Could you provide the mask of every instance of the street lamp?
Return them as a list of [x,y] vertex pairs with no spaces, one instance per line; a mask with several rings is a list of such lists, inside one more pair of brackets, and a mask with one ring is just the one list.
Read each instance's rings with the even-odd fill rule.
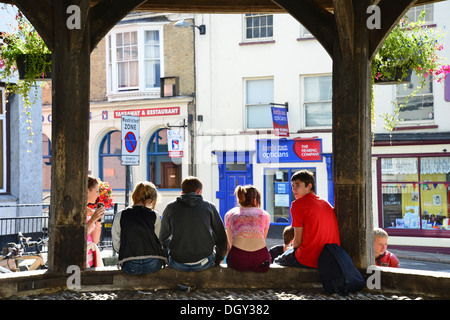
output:
[[183,19],[183,20],[178,21],[175,23],[175,27],[183,28],[194,27],[198,28],[199,30],[200,35],[202,35],[206,34],[206,27],[205,25],[201,25],[199,26],[193,25],[187,22]]

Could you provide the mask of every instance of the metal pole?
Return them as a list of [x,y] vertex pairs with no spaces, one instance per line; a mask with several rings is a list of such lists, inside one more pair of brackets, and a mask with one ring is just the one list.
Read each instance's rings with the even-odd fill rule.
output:
[[126,165],[126,178],[125,195],[125,207],[128,207],[129,203],[129,192],[131,184],[131,174],[130,165]]

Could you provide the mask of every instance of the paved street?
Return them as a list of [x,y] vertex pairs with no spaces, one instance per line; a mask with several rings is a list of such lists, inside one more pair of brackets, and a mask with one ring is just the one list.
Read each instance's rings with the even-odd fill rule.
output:
[[400,267],[402,268],[413,269],[431,271],[449,272],[450,274],[450,264],[425,261],[412,260],[408,259],[399,259],[400,261]]

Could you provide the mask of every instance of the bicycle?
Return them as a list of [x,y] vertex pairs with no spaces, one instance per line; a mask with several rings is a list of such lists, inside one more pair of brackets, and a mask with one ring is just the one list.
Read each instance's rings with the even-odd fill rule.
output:
[[[3,248],[3,254],[0,258],[0,272],[5,273],[11,272],[28,271],[47,268],[41,253],[40,246],[48,243],[48,238],[40,238],[36,241],[31,241],[31,237],[24,237],[20,231],[18,234],[18,244],[14,243],[8,243],[6,247]],[[26,252],[25,249],[35,247],[35,252]]]

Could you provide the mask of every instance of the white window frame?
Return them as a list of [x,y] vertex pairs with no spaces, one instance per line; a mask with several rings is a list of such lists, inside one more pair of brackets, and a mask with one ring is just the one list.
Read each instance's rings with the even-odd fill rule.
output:
[[[434,88],[432,78],[428,78],[425,80],[430,82],[428,84],[425,88],[429,85],[431,88],[431,93],[423,93],[421,89],[414,97],[408,99],[418,99],[422,98],[423,102],[425,97],[431,97],[433,105],[432,114],[432,118],[427,118],[407,120],[402,120],[401,108],[400,110],[399,117],[400,121],[399,125],[408,126],[412,124],[434,124],[435,120],[435,109]],[[407,96],[399,95],[398,89],[400,85],[401,86],[409,85],[408,83],[406,84],[400,84],[395,86],[395,96],[397,103],[400,103],[402,99]],[[412,80],[417,79],[417,77],[413,72],[412,76]],[[413,82],[413,86],[416,87],[418,84]]]
[[[332,128],[332,125],[328,126],[307,126],[306,117],[306,104],[322,103],[326,102],[331,104],[332,106],[332,100],[306,101],[305,96],[306,98],[305,91],[305,79],[307,78],[328,77],[332,77],[332,74],[328,73],[324,74],[301,75],[301,82],[300,80],[301,86],[302,105],[303,123],[303,127],[306,129],[328,129]],[[332,120],[332,116],[331,114],[331,118]]]
[[302,39],[313,39],[315,38],[313,34],[311,34],[307,28],[306,28],[301,24],[299,24],[299,30],[300,28],[299,34],[299,38]]
[[[424,22],[425,20],[425,25],[433,25],[434,23],[434,5],[432,4],[426,4],[418,6],[410,8],[406,14],[406,15],[409,19],[416,22],[418,18],[422,11],[425,11],[425,17]],[[427,12],[431,13],[431,18],[430,15],[427,15]]]
[[252,14],[252,18],[256,16],[272,16],[272,36],[260,37],[262,36],[255,38],[247,38],[247,20],[249,17],[245,14],[243,15],[242,16],[243,26],[242,30],[243,34],[243,42],[254,42],[269,41],[273,40],[274,28],[274,15],[272,14]]
[[[244,88],[244,95],[243,99],[244,103],[244,126],[245,130],[269,130],[273,129],[273,124],[272,124],[268,127],[249,127],[248,124],[248,106],[266,106],[270,104],[268,103],[273,103],[273,101],[268,101],[267,103],[263,102],[254,104],[249,104],[247,100],[247,86],[248,82],[252,81],[265,80],[272,80],[273,82],[273,91],[275,86],[274,79],[274,77],[261,77],[255,78],[251,77],[253,78],[244,78],[244,84],[243,82]],[[268,110],[271,118],[271,109]],[[274,96],[274,91],[273,94]]]
[[[112,101],[117,100],[127,100],[131,99],[156,98],[160,98],[160,87],[154,88],[147,88],[145,82],[145,57],[144,53],[145,47],[144,41],[146,31],[159,31],[160,77],[164,77],[164,40],[163,23],[137,23],[132,25],[117,26],[110,31],[106,37],[106,57],[107,79],[107,92],[108,100]],[[124,89],[118,88],[118,76],[116,50],[116,37],[117,33],[132,32],[137,30],[138,43],[139,85],[136,87],[131,87]]]
[[7,125],[6,116],[6,97],[5,88],[0,86],[1,103],[0,107],[2,112],[0,114],[0,122],[3,124],[2,129],[2,138],[3,136],[1,148],[2,146],[2,159],[0,159],[1,160],[3,164],[2,169],[2,174],[3,178],[2,185],[4,187],[0,187],[0,194],[2,193],[6,193],[7,191],[7,169],[8,165],[7,160],[7,148],[6,129]]

